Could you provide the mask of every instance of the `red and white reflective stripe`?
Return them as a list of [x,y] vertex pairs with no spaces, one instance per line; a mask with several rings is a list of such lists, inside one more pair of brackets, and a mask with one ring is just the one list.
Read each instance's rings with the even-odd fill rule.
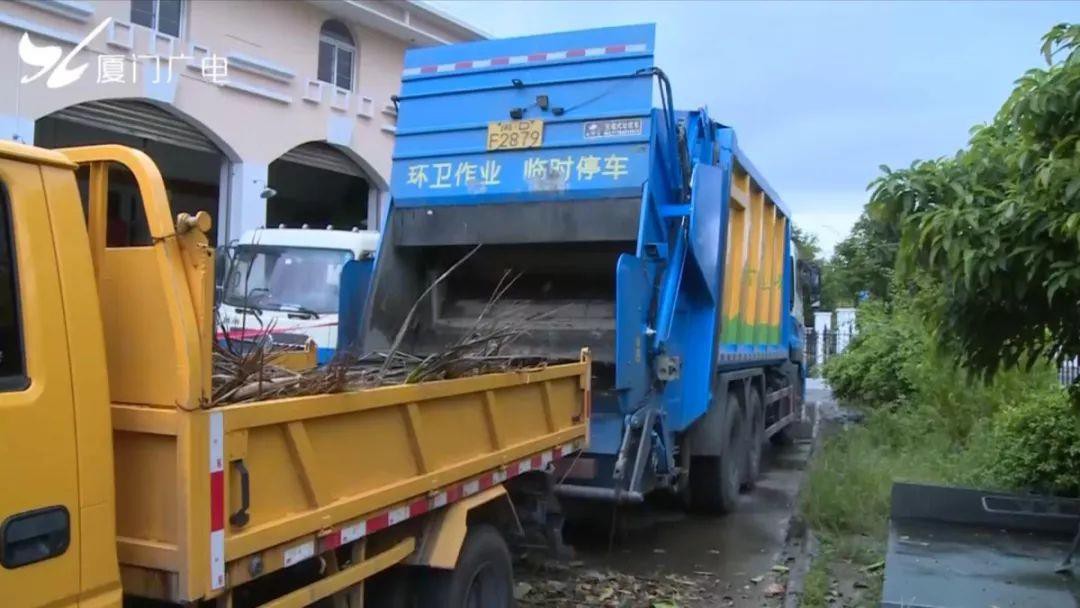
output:
[[582,57],[592,57],[625,53],[645,52],[648,47],[645,43],[625,44],[609,45],[601,47],[582,48],[559,51],[535,53],[524,55],[506,56],[484,59],[459,61],[452,63],[405,68],[402,76],[410,76],[452,72],[462,70],[516,65],[547,61],[561,60]]
[[[490,471],[470,480],[444,488],[428,496],[405,503],[360,520],[351,521],[323,532],[318,540],[320,553],[359,539],[391,526],[453,503],[529,471],[542,469],[555,460],[579,450],[579,443],[575,441],[512,463],[502,469]],[[314,541],[308,540],[289,547],[285,551],[285,565],[289,566],[314,555]]]
[[223,430],[223,418],[221,412],[211,412],[209,416],[209,464],[210,486],[210,572],[211,588],[216,590],[225,587],[224,517],[225,505]]
[[315,555],[315,544],[312,540],[296,545],[285,550],[283,558],[285,567],[293,565],[299,562],[310,558]]

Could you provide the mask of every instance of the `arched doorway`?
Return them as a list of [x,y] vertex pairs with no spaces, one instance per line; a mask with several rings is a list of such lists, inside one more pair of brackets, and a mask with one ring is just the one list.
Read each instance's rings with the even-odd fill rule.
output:
[[[112,143],[124,145],[144,151],[154,160],[162,174],[174,213],[208,211],[215,220],[210,237],[212,242],[226,234],[223,228],[227,196],[228,157],[219,145],[201,130],[179,115],[149,102],[135,99],[111,99],[85,102],[59,110],[35,121],[35,145],[50,148]],[[137,244],[143,239],[141,209],[133,178],[123,173],[110,176],[109,211],[114,236],[118,243]],[[85,187],[85,176],[79,185]]]
[[274,193],[267,201],[267,226],[300,227],[304,225],[320,228],[331,226],[341,229],[368,228],[370,207],[373,203],[372,183],[358,164],[340,149],[325,142],[308,142],[293,148],[271,163],[267,182]]

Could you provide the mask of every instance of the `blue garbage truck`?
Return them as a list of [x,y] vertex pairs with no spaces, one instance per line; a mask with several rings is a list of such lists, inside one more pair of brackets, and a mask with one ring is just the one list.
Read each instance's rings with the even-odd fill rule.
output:
[[[671,82],[654,63],[654,25],[637,25],[412,49],[405,54],[391,181],[391,201],[357,338],[366,352],[389,348],[424,291],[452,266],[457,266],[425,299],[398,345],[410,353],[435,352],[472,331],[480,313],[517,315],[528,332],[509,346],[514,355],[577,359],[582,347],[590,348],[594,362],[589,449],[558,472],[561,496],[632,503],[657,490],[676,492],[697,509],[729,511],[759,475],[763,444],[800,416],[804,376],[802,325],[789,211],[738,146],[733,129],[714,120],[705,109],[678,111],[673,107]],[[508,270],[522,273],[511,289],[492,303],[491,295]]]

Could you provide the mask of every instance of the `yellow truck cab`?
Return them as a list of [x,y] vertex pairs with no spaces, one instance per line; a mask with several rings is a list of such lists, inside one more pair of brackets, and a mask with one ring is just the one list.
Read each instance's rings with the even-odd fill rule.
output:
[[[549,471],[555,461],[581,450],[587,435],[590,367],[587,351],[578,361],[525,371],[212,407],[213,250],[205,240],[211,219],[206,215],[172,217],[161,176],[152,161],[141,152],[115,145],[51,151],[0,141],[0,488],[0,606],[118,607],[128,595],[180,604],[304,606],[326,598],[336,606],[373,605],[370,582],[418,575],[410,585],[385,584],[425,606],[512,605],[507,541],[552,532],[529,527],[557,521]],[[108,232],[109,179],[137,183],[145,237],[128,246],[111,246]]]

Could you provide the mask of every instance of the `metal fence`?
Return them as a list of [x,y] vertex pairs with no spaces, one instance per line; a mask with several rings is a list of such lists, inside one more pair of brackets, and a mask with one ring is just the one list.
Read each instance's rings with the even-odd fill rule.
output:
[[804,358],[809,369],[813,372],[820,372],[820,367],[833,357],[843,352],[854,337],[856,333],[850,329],[833,330],[828,328],[820,332],[810,327],[805,333],[804,352]]
[[1059,363],[1058,371],[1059,380],[1062,385],[1067,386],[1073,383],[1080,375],[1080,359],[1073,359]]

